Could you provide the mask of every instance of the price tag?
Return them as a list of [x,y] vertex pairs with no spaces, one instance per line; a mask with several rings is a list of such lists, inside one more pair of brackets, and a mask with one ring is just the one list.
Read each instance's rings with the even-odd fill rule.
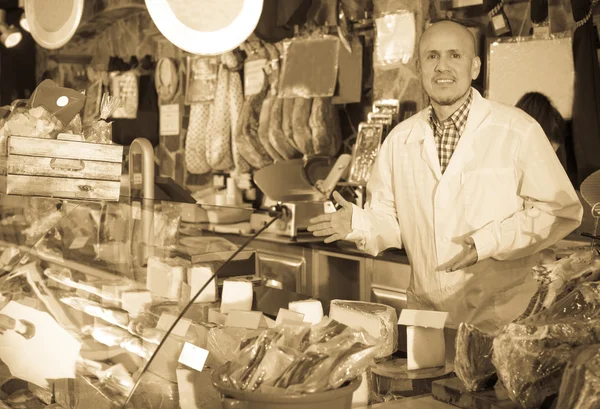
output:
[[186,342],[179,357],[178,362],[200,372],[203,370],[209,352],[202,348],[196,346],[187,342]]
[[134,202],[131,206],[131,217],[135,220],[140,220],[141,218],[141,204],[137,202]]
[[159,113],[160,115],[160,135],[164,136],[179,135],[180,133],[180,104],[168,104],[166,105],[161,105]]

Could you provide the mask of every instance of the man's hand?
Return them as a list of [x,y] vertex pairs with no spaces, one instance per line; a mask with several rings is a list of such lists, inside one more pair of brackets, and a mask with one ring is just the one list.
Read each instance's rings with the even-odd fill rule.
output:
[[326,243],[330,243],[335,241],[344,239],[352,230],[352,204],[345,200],[338,192],[334,192],[333,197],[335,201],[343,207],[334,213],[327,213],[311,219],[310,224],[307,228],[309,232],[313,232],[313,235],[317,237],[327,236],[324,241]]
[[465,243],[467,246],[464,250],[455,257],[449,261],[437,267],[437,271],[442,271],[451,272],[463,269],[473,265],[478,261],[478,255],[473,240],[470,238],[465,239]]

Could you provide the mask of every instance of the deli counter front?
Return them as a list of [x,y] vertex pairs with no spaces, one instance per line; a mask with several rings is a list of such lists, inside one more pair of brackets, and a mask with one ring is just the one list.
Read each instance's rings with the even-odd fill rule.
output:
[[[259,210],[220,206],[186,204],[154,200],[134,200],[123,197],[117,202],[98,202],[22,196],[0,195],[0,239],[2,274],[0,281],[0,399],[10,407],[101,408],[219,408],[247,401],[235,393],[276,388],[286,403],[293,394],[313,399],[305,404],[344,408],[369,402],[366,369],[374,360],[392,356],[398,345],[397,313],[394,307],[361,301],[312,297],[277,281],[277,264],[272,264],[256,238],[274,222],[279,214],[261,215],[266,221],[261,229],[245,236],[214,233],[211,222],[240,212],[251,213]],[[342,322],[363,322],[386,339],[383,344],[366,330],[351,328]],[[205,223],[188,222],[189,212],[202,213]],[[277,402],[255,402],[256,407],[279,407]],[[366,318],[363,306],[380,306]],[[267,274],[261,275],[257,268],[264,268]],[[335,252],[320,256],[337,257]]]

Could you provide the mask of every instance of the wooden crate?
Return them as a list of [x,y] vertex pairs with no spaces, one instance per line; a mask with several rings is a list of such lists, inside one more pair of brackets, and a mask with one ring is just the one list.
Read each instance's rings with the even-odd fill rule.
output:
[[14,136],[9,136],[6,142],[5,155],[0,166],[0,191],[7,194],[69,198],[87,200],[118,200],[120,195],[123,149],[121,145],[83,142],[81,135],[60,134],[57,139],[51,139]]

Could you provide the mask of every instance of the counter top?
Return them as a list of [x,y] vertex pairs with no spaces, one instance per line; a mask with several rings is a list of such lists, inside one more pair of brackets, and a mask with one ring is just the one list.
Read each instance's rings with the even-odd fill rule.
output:
[[436,400],[429,395],[403,399],[369,406],[358,407],[354,409],[457,409],[453,406]]
[[389,249],[384,251],[375,257],[368,254],[357,249],[354,243],[346,241],[339,241],[327,244],[321,239],[310,237],[304,237],[294,240],[287,237],[276,235],[272,233],[264,232],[255,239],[261,241],[301,246],[318,250],[334,252],[352,255],[405,264],[409,264],[405,249]]

